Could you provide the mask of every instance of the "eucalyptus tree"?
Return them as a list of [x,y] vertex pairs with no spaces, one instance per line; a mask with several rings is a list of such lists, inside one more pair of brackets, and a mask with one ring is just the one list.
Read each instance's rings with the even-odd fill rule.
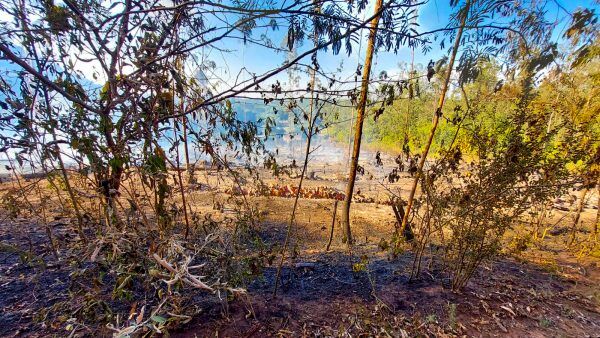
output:
[[[350,207],[352,199],[358,164],[364,119],[368,93],[369,81],[371,73],[372,61],[375,48],[375,44],[377,37],[377,29],[379,24],[380,16],[379,14],[371,21],[361,85],[360,96],[357,105],[357,112],[356,121],[354,129],[354,138],[348,183],[346,188],[344,202],[342,212],[342,224],[344,232],[344,240],[349,246],[353,243],[350,223]],[[383,0],[377,0],[373,12],[379,13],[383,5]]]
[[[398,51],[400,45],[407,45],[411,47],[422,46],[424,50],[428,50],[428,37],[421,37],[427,33],[416,33],[414,18],[416,10],[422,3],[409,1],[404,11],[394,15],[388,8],[389,4],[379,0],[374,3],[373,14],[370,22],[366,53],[364,63],[357,71],[357,75],[362,72],[362,78],[358,92],[353,91],[351,99],[356,106],[357,114],[354,130],[354,136],[350,164],[349,173],[342,210],[342,224],[344,235],[343,239],[349,246],[353,243],[350,221],[350,210],[358,166],[364,119],[367,106],[373,57],[378,49]],[[393,102],[393,98],[387,98],[383,100]],[[393,87],[389,86],[392,90],[390,93],[393,97]],[[384,113],[381,107],[379,114]]]
[[[158,125],[175,116],[183,116],[207,107],[214,106],[267,80],[320,49],[331,47],[334,53],[339,53],[344,42],[347,52],[351,52],[353,39],[365,23],[352,17],[351,12],[364,9],[366,1],[348,5],[346,10],[334,2],[322,1],[318,12],[314,12],[312,2],[297,2],[282,8],[268,3],[231,5],[207,1],[177,2],[166,5],[158,1],[126,1],[114,3],[66,1],[58,5],[47,1],[21,1],[2,5],[1,10],[14,19],[0,31],[2,58],[14,64],[13,73],[20,74],[52,94],[51,99],[61,103],[62,114],[54,113],[61,118],[68,116],[73,126],[80,122],[79,130],[85,127],[96,132],[89,135],[72,137],[76,148],[95,157],[92,164],[103,168],[98,173],[109,181],[111,188],[118,190],[128,143],[142,139],[143,130],[135,121]],[[175,83],[176,91],[187,90],[189,86],[176,65],[178,58],[187,57],[200,48],[215,48],[218,41],[229,39],[241,39],[246,43],[262,46],[269,46],[268,37],[254,38],[251,32],[258,27],[268,25],[275,29],[284,24],[288,26],[288,43],[290,47],[305,38],[303,31],[309,26],[313,21],[319,44],[292,60],[265,73],[215,92],[205,91],[204,98],[182,111],[175,112],[170,104],[174,93],[169,83]],[[407,32],[389,32],[384,43],[390,48],[399,48],[401,38],[392,38]],[[7,96],[29,95],[26,91],[10,92],[13,84],[7,84],[3,87]],[[233,24],[221,22],[215,13],[224,13],[237,21]],[[410,2],[390,3],[387,8],[411,7]],[[30,62],[34,54],[43,62],[38,68]],[[310,16],[315,16],[317,20],[304,20]],[[32,50],[32,42],[37,50]]]
[[[2,86],[3,129],[14,129],[15,135],[2,134],[3,148],[20,149],[19,160],[33,153],[36,148],[48,149],[62,143],[75,152],[76,160],[88,165],[109,206],[119,191],[125,169],[132,165],[159,166],[149,171],[166,170],[158,141],[165,136],[167,123],[175,118],[196,115],[203,120],[204,130],[199,140],[203,146],[203,151],[212,156],[214,143],[223,143],[230,147],[240,147],[243,153],[251,155],[256,141],[256,125],[239,121],[227,100],[261,84],[320,49],[331,48],[337,54],[344,42],[349,53],[355,33],[366,25],[349,14],[366,6],[365,1],[342,8],[334,1],[319,2],[319,11],[315,11],[311,1],[300,1],[282,7],[268,2],[254,3],[219,3],[207,1],[173,2],[127,0],[114,2],[68,0],[58,3],[51,1],[20,0],[0,3],[0,12],[11,19],[0,30],[0,49],[2,62],[8,65]],[[256,37],[251,34],[256,28],[287,26],[289,48],[306,37],[302,33],[313,22],[317,45],[283,65],[275,65],[267,72],[233,84],[210,89],[199,85],[181,71],[180,63],[191,64],[196,51],[202,48],[221,50],[220,42],[231,40],[266,48],[272,48],[268,37]],[[44,142],[35,134],[51,134],[55,139]],[[136,159],[136,149],[141,149],[141,158]],[[73,206],[77,209],[76,198],[72,196]],[[176,106],[177,98],[186,104]],[[228,133],[220,133],[221,128],[227,129]]]
[[[571,162],[593,163],[594,151],[585,155],[575,146],[569,149],[567,145],[577,138],[585,139],[594,132],[585,129],[594,125],[583,123],[575,129],[551,116],[559,106],[567,112],[569,104],[564,101],[551,107],[546,104],[555,100],[557,92],[551,90],[554,75],[561,62],[556,44],[552,42],[552,24],[544,20],[544,7],[512,8],[503,14],[513,24],[505,29],[498,43],[489,44],[490,39],[479,37],[478,27],[489,26],[479,19],[485,12],[478,11],[483,2],[474,1],[472,15],[465,28],[465,40],[456,79],[468,113],[456,128],[462,128],[462,145],[453,143],[430,168],[421,172],[420,182],[424,197],[420,204],[426,209],[422,220],[425,234],[417,234],[418,245],[413,274],[418,275],[421,257],[428,239],[419,238],[435,231],[444,243],[443,266],[452,278],[452,287],[456,289],[463,287],[483,260],[495,255],[501,248],[501,241],[507,229],[520,222],[520,217],[530,210],[532,204],[543,203],[566,192],[568,187],[576,182],[565,166]],[[497,74],[504,79],[494,84],[488,82],[485,96],[473,95],[462,86],[477,79],[482,75],[483,67],[495,55],[510,61],[503,65],[504,74]],[[593,87],[586,83],[581,90],[583,98],[574,98],[579,104],[589,102],[586,97],[592,97]],[[473,161],[468,164],[462,158],[463,151],[470,151]],[[493,62],[502,62],[502,58],[495,58]],[[579,136],[573,132],[579,128]],[[594,21],[591,15],[587,22]],[[487,126],[480,123],[485,119]],[[581,117],[588,115],[583,111]]]
[[[540,32],[547,27],[537,24],[537,18],[544,15],[538,10],[528,10],[525,6],[517,5],[513,2],[498,0],[461,1],[451,0],[450,5],[458,10],[452,14],[450,22],[444,27],[427,32],[416,34],[428,37],[423,41],[424,51],[428,51],[431,47],[429,37],[440,41],[440,47],[444,50],[447,40],[454,41],[454,46],[450,49],[451,61],[446,72],[446,80],[433,118],[434,124],[419,163],[416,178],[413,183],[408,201],[408,209],[403,218],[401,229],[406,226],[416,191],[431,143],[435,134],[437,122],[443,114],[442,110],[448,85],[454,65],[453,59],[459,54],[459,82],[470,82],[478,73],[476,59],[484,57],[489,57],[508,50],[514,51],[520,48],[527,48],[527,43],[536,41],[524,41],[524,35],[533,36],[535,32],[540,37]],[[345,237],[351,241],[349,213],[362,133],[362,120],[358,117],[355,129],[354,148],[343,214]],[[374,44],[376,48],[382,46],[380,39],[387,39],[384,15],[384,28],[378,28],[378,35]],[[409,12],[405,18],[406,27],[411,27],[410,20],[414,12]],[[428,79],[435,74],[434,68],[431,64],[428,68]],[[363,79],[368,83],[369,72],[363,72]],[[458,48],[464,45],[464,50],[459,53]],[[495,20],[496,16],[501,18],[500,23]],[[358,112],[364,109],[358,105]]]
[[[583,153],[579,161],[585,168],[580,168],[583,181],[583,189],[577,212],[573,224],[573,230],[577,225],[588,191],[596,186],[600,193],[600,144],[597,140],[586,135],[598,134],[600,126],[600,118],[597,113],[600,108],[597,98],[599,93],[598,64],[600,60],[600,25],[598,21],[598,16],[593,9],[584,9],[576,10],[573,14],[572,21],[564,36],[569,40],[572,52],[570,61],[571,71],[560,75],[560,79],[566,90],[571,93],[565,95],[566,100],[560,102],[572,107],[571,109],[565,109],[570,117],[569,122],[573,124],[573,131],[585,137],[579,138],[580,142],[571,142],[577,149],[588,148]],[[597,236],[600,219],[600,207],[596,213],[593,229],[594,236]],[[597,204],[600,206],[600,198]],[[575,103],[575,107],[570,106]]]
[[471,4],[471,0],[467,0],[459,15],[460,17],[460,25],[458,29],[453,47],[451,53],[437,106],[433,119],[432,126],[424,149],[418,163],[417,170],[410,192],[407,203],[400,227],[400,233],[404,233],[404,229],[407,227],[411,209],[413,204],[415,194],[421,174],[437,129],[444,105],[454,64],[461,40],[462,36],[469,14]]
[[[408,223],[418,184],[424,175],[423,168],[437,129],[440,117],[442,117],[445,98],[452,72],[455,70],[454,61],[458,54],[457,79],[459,85],[471,82],[481,73],[481,61],[503,55],[510,59],[520,62],[524,52],[538,46],[549,46],[548,39],[550,26],[544,19],[543,7],[531,6],[498,0],[453,1],[449,4],[458,9],[452,18],[447,27],[441,30],[455,43],[450,52],[450,61],[444,74],[445,78],[433,119],[433,124],[418,164],[417,173],[410,190],[405,214],[400,229],[404,229]],[[441,48],[445,43],[445,37],[441,42]],[[523,79],[532,79],[525,75]],[[507,65],[509,69],[513,66]],[[462,47],[462,51],[457,50]]]

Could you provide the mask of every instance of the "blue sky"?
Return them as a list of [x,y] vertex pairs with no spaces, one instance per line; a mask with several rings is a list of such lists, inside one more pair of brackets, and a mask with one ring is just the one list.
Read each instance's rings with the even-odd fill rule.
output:
[[[286,58],[286,53],[277,53],[262,47],[251,44],[244,45],[241,39],[231,38],[218,42],[217,47],[232,51],[228,53],[209,48],[196,51],[196,55],[214,62],[218,68],[205,72],[212,82],[221,82],[220,89],[234,83],[239,71],[244,67],[251,73],[262,74],[282,64]],[[366,44],[366,31],[363,31],[363,46],[358,53],[359,47],[354,45],[354,52],[349,56],[342,50],[339,55],[334,55],[330,52],[319,52],[318,58],[320,65],[325,72],[333,73],[342,65],[342,79],[352,77],[357,65],[363,63]],[[595,0],[548,0],[546,5],[547,19],[556,22],[555,40],[559,42],[563,32],[569,21],[569,16],[567,12],[572,12],[578,7],[584,7],[599,8]],[[419,31],[427,31],[446,26],[449,16],[453,10],[449,5],[450,0],[430,0],[425,4],[420,6],[418,16]],[[385,70],[391,75],[398,74],[400,63],[409,64],[411,60],[411,50],[407,47],[402,47],[397,54],[381,51],[377,53],[374,59],[373,76],[377,76],[380,72]],[[422,67],[431,59],[437,60],[447,51],[439,49],[439,42],[433,42],[431,52],[424,55],[420,49],[414,50],[414,61],[417,68]],[[254,30],[252,36],[257,39],[263,34],[267,35],[275,45],[282,45],[287,33],[287,27],[282,27],[274,32],[271,28],[260,28]],[[265,82],[264,88],[277,80],[285,84],[288,80],[285,72]],[[82,70],[87,77],[93,82],[89,65],[85,65]],[[7,66],[6,62],[0,61],[0,74],[12,68]],[[308,42],[298,48],[299,52],[304,51],[313,44]],[[218,19],[233,23],[237,18],[229,16]],[[304,72],[300,86],[305,87],[306,74]],[[368,7],[363,15],[368,17],[373,11]],[[306,57],[302,62],[310,64],[310,57]],[[251,77],[246,73],[239,77],[243,79]],[[9,20],[5,15],[0,15],[0,19]],[[275,0],[284,3],[291,0]],[[523,0],[528,1],[540,2],[540,0]]]
[[[223,41],[221,46],[234,51],[230,54],[210,53],[209,58],[218,64],[214,74],[232,84],[238,70],[244,67],[253,72],[260,74],[272,69],[276,64],[282,64],[286,57],[284,53],[277,53],[250,44],[245,45],[239,40]],[[555,23],[554,40],[560,42],[562,34],[570,19],[568,12],[572,12],[578,7],[599,8],[594,0],[549,0],[545,6],[547,19]],[[420,7],[418,17],[419,31],[427,31],[445,26],[453,9],[449,6],[449,0],[429,0],[427,4]],[[343,63],[343,77],[347,77],[354,72],[358,63],[363,63],[365,49],[366,32],[363,32],[363,45],[360,56],[356,45],[351,56],[347,56],[342,48],[340,55],[333,55],[330,51],[326,53],[320,52],[318,58],[321,68],[328,72],[334,72]],[[397,54],[383,51],[378,52],[374,59],[373,75],[375,76],[384,70],[391,74],[397,74],[400,63],[410,64],[411,58],[411,49],[403,46]],[[430,59],[437,60],[448,50],[440,50],[439,41],[433,43],[431,52],[424,55],[420,49],[414,50],[414,64],[422,67],[427,64]],[[276,45],[280,45],[285,39],[287,28],[282,26],[277,32],[267,28],[255,30],[252,37],[257,37],[266,33]],[[275,78],[283,82],[287,81],[287,74],[281,74]],[[306,43],[298,49],[300,53],[310,47],[310,43]],[[307,57],[304,63],[309,63],[311,58]],[[371,14],[371,10],[367,9],[367,17]],[[271,84],[274,80],[266,82]],[[301,82],[301,87],[306,85]]]

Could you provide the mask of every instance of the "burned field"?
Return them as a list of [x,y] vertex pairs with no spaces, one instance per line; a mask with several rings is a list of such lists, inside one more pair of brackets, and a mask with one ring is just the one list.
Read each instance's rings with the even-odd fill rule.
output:
[[[153,324],[176,336],[188,337],[209,335],[230,336],[374,335],[487,336],[505,335],[518,336],[593,336],[600,320],[599,305],[600,298],[598,257],[580,254],[593,228],[585,226],[576,230],[577,245],[566,246],[572,234],[567,224],[570,216],[565,199],[556,201],[554,218],[548,219],[545,238],[525,242],[517,240],[525,229],[515,228],[503,241],[503,253],[494,259],[486,260],[462,290],[452,291],[450,277],[435,254],[439,244],[431,244],[423,258],[425,267],[418,276],[410,276],[415,257],[409,242],[395,255],[385,246],[395,232],[393,209],[380,197],[385,195],[380,185],[366,178],[358,181],[365,199],[356,202],[352,217],[356,242],[350,252],[342,242],[343,233],[337,216],[332,233],[331,226],[335,199],[301,198],[289,259],[283,264],[277,294],[273,295],[279,260],[277,253],[284,240],[292,198],[275,196],[248,196],[260,216],[258,222],[244,234],[256,244],[239,251],[235,259],[234,273],[227,276],[244,292],[219,291],[217,295],[198,288],[174,284],[170,291],[161,286],[168,279],[163,268],[148,280],[133,267],[116,270],[106,263],[129,243],[138,254],[119,253],[131,259],[147,259],[153,241],[159,240],[141,232],[135,236],[104,233],[98,241],[82,245],[72,229],[74,220],[61,214],[58,200],[44,200],[47,224],[31,223],[28,217],[5,219],[2,227],[1,278],[3,336],[40,336],[69,333],[86,336],[90,334],[111,335],[118,331],[112,323],[135,323],[140,316],[153,318],[147,309],[161,305],[155,296],[162,288],[178,301],[178,308],[187,312],[175,322],[167,316],[155,315]],[[231,191],[215,189],[218,174],[206,174],[189,193],[190,206],[206,221],[198,225],[198,242],[204,241],[203,227],[208,227],[207,219],[221,222],[234,214]],[[324,170],[306,184],[312,192],[336,190]],[[593,200],[589,199],[582,215],[583,224],[593,224]],[[264,185],[285,186],[286,179],[270,178]],[[52,232],[58,258],[54,256],[47,230]],[[407,173],[395,188],[404,187],[410,178]],[[141,320],[139,332],[150,332]],[[235,224],[231,223],[224,233],[235,231]],[[6,192],[16,183],[3,183]],[[42,201],[31,199],[36,205]]]

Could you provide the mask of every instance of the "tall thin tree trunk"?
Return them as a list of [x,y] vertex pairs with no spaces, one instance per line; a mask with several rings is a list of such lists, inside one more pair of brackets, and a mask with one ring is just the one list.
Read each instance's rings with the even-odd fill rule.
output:
[[[181,173],[180,162],[179,142],[180,142],[177,125],[177,117],[173,121],[173,127],[174,143],[176,155],[175,163],[176,165],[177,177],[182,199],[183,208],[185,224],[185,240],[187,240],[189,235],[190,225],[188,215],[187,204],[185,192],[182,175]],[[186,169],[189,170],[189,161],[187,149],[187,139],[183,139],[186,164],[187,165]],[[178,108],[183,112],[183,102],[184,98],[182,93],[180,96],[180,103]],[[173,92],[173,96],[175,99],[175,93],[177,92],[175,88],[175,83],[172,87]],[[175,101],[173,98],[172,109],[175,113]],[[185,128],[185,116],[182,117],[183,124],[183,128]]]
[[[187,131],[188,123],[188,118],[186,114],[181,117],[182,129],[183,134],[182,137],[185,163],[186,165],[186,170],[188,174],[188,184],[192,184],[196,183],[195,172],[195,165],[190,162],[189,150],[188,141],[188,129]],[[185,109],[184,104],[184,98],[182,94],[179,104],[179,108],[182,113]],[[183,73],[183,68],[181,63],[178,63],[178,71]]]
[[336,199],[334,200],[333,213],[332,220],[331,229],[329,237],[327,246],[326,247],[326,251],[329,251],[332,243],[334,232],[335,220],[336,222],[337,206],[339,201]]
[[[359,157],[363,126],[368,90],[370,76],[377,32],[377,26],[381,15],[377,15],[371,20],[370,31],[363,72],[360,97],[358,102],[352,156],[348,181],[344,202],[342,209],[342,225],[344,233],[344,240],[349,247],[353,243],[350,223],[350,210],[353,191],[355,183]],[[380,12],[383,2],[382,0],[377,0],[374,10],[374,14]]]
[[183,207],[184,217],[186,227],[185,232],[185,239],[187,240],[189,235],[190,225],[188,215],[187,204],[184,186],[183,184],[183,180],[181,172],[179,154],[180,156],[178,142],[179,144],[177,129],[177,119],[174,119],[173,124],[173,130],[175,137],[176,162],[176,167],[178,182],[181,193]]
[[[78,233],[84,243],[87,243],[87,239],[84,232],[83,227],[83,217],[79,208],[79,205],[77,201],[76,197],[74,193],[65,167],[64,162],[60,153],[60,148],[59,150],[57,145],[57,157],[65,185],[67,191],[71,200],[72,205],[75,212],[78,223],[77,228]],[[53,135],[54,138],[54,132]]]
[[597,235],[599,226],[600,226],[600,178],[597,185],[598,194],[597,203],[598,205],[594,227],[594,235]]
[[188,174],[188,183],[191,184],[196,183],[195,174],[195,170],[194,165],[190,162],[188,142],[187,131],[187,124],[188,120],[187,116],[183,116],[182,118],[183,140],[184,150],[184,154],[186,166],[186,170]]
[[[405,116],[405,123],[404,138],[402,148],[402,152],[404,149],[408,149],[409,137],[410,127],[411,105],[411,97],[407,102],[407,108]],[[411,50],[411,59],[410,70],[408,74],[408,81],[413,81],[414,65],[414,46]],[[413,24],[417,23],[416,22],[417,17],[416,14],[413,20]],[[406,154],[406,160],[409,161],[409,151]]]
[[290,240],[292,228],[295,220],[296,211],[303,182],[304,180],[308,162],[308,157],[310,153],[311,138],[310,134],[307,139],[305,160],[303,166],[297,191],[295,197],[292,212],[286,233],[286,237],[284,243],[281,254],[281,259],[277,270],[274,289],[273,294],[275,296],[277,292],[282,268],[285,258],[285,256]]
[[407,225],[419,180],[422,175],[422,171],[436,131],[445,101],[445,97],[447,92],[449,83],[455,60],[460,43],[462,35],[467,19],[471,1],[467,0],[465,7],[462,14],[460,26],[454,44],[450,60],[447,68],[446,75],[442,88],[429,136],[424,150],[420,159],[411,189],[401,227],[400,228],[400,232],[402,234]]

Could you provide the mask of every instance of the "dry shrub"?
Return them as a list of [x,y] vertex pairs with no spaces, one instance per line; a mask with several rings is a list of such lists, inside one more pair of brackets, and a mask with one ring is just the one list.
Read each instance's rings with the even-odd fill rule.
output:
[[[211,213],[201,214],[192,212],[192,223],[186,239],[186,227],[180,210],[175,206],[177,194],[165,194],[164,199],[156,198],[159,184],[145,186],[140,176],[129,174],[124,182],[123,193],[114,197],[114,208],[109,216],[102,194],[91,190],[76,175],[70,175],[74,189],[85,193],[79,194],[78,204],[85,216],[88,242],[84,243],[75,235],[55,241],[58,247],[59,261],[52,264],[60,267],[61,281],[67,288],[37,314],[36,320],[55,330],[65,329],[74,334],[98,332],[119,336],[161,334],[188,322],[208,306],[222,306],[223,312],[227,313],[227,303],[235,299],[246,299],[244,288],[247,283],[261,273],[263,267],[274,258],[270,248],[265,246],[254,229],[256,210],[247,209],[242,201],[233,197],[224,202],[231,205],[235,212],[213,218]],[[43,179],[21,187],[7,190],[1,199],[6,215],[13,220],[26,217],[32,222],[48,226],[44,219],[59,215],[65,225],[64,232],[75,234],[76,218],[70,202],[58,195],[48,197],[47,193],[56,191]],[[31,250],[6,245],[0,249],[21,254],[31,263],[35,258]]]
[[[431,240],[443,244],[442,267],[449,274],[452,288],[456,290],[463,288],[481,262],[498,254],[502,246],[502,240],[507,230],[519,223],[520,218],[534,205],[539,205],[564,192],[568,184],[565,184],[560,162],[547,160],[540,145],[543,140],[524,142],[517,129],[507,140],[505,144],[493,148],[478,160],[467,164],[463,161],[459,150],[454,150],[454,156],[441,159],[432,167],[421,182],[424,193],[423,199],[427,215],[423,219],[427,226],[418,227],[416,261],[420,261],[426,246]],[[421,264],[415,264],[412,275],[418,275]],[[553,172],[552,176],[541,174]]]
[[[222,221],[204,225],[203,229],[211,231],[205,236],[204,231],[193,231],[191,237],[185,240],[182,230],[160,235],[165,226],[156,224],[154,228],[135,231],[108,229],[90,245],[85,255],[87,259],[81,261],[71,274],[70,299],[56,314],[71,313],[72,325],[89,326],[94,330],[94,325],[103,324],[118,336],[135,334],[162,333],[188,322],[208,304],[214,303],[226,306],[227,302],[245,294],[244,283],[252,273],[246,263],[245,250],[254,251],[254,242],[242,243],[234,238],[233,228],[243,229],[238,219],[227,219]],[[258,259],[252,262],[260,269],[263,261]],[[50,321],[56,320],[57,316],[50,316]],[[245,236],[252,236],[246,229]]]

